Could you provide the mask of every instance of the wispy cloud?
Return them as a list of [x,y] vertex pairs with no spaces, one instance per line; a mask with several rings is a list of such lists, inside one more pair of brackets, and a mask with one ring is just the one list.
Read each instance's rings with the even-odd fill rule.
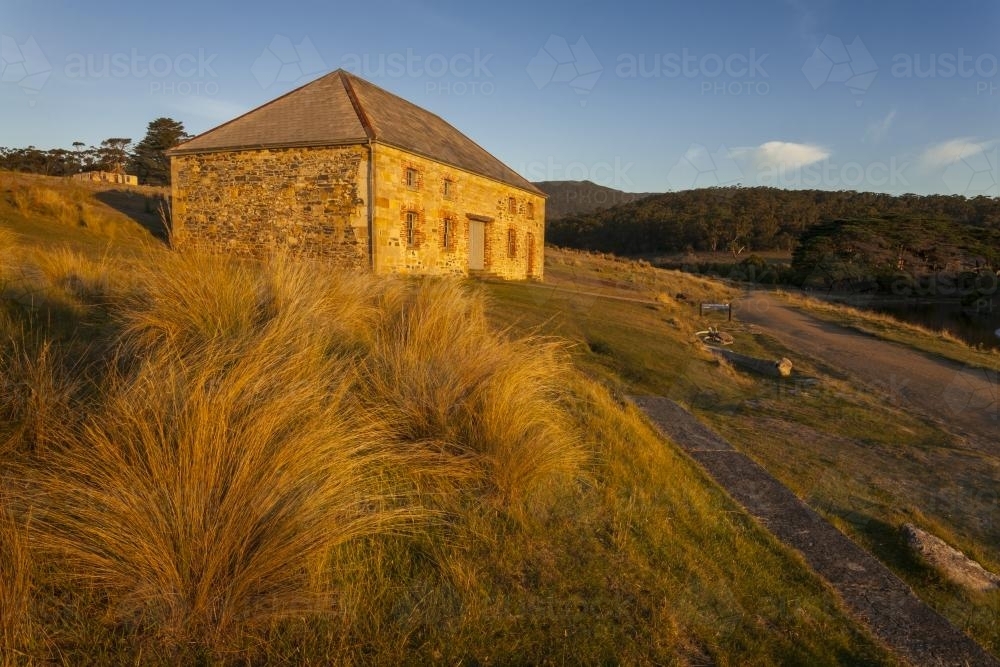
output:
[[866,129],[864,140],[874,143],[880,143],[885,140],[892,125],[897,115],[896,109],[891,109],[883,119],[870,123]]
[[735,159],[745,164],[752,169],[769,168],[779,167],[785,169],[795,169],[807,166],[824,160],[830,157],[831,152],[825,148],[818,145],[783,141],[770,141],[755,147],[736,148],[731,151]]
[[928,147],[921,155],[920,160],[922,164],[928,167],[944,167],[962,160],[968,160],[979,154],[984,153],[1000,143],[998,140],[982,140],[965,137],[948,140]]

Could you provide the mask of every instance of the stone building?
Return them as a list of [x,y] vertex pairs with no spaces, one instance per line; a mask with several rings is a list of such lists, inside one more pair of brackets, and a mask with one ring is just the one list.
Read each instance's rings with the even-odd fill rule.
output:
[[202,247],[255,256],[285,249],[326,258],[349,267],[370,268],[377,273],[487,275],[510,279],[543,278],[545,194],[441,118],[343,70],[338,70],[171,149],[173,243],[178,247]]
[[138,185],[138,176],[123,173],[100,171],[79,172],[71,177],[76,180],[128,185]]

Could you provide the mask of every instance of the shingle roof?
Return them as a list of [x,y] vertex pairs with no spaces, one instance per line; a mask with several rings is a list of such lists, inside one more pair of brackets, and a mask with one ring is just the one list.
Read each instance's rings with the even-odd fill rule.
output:
[[169,154],[181,154],[262,148],[356,144],[370,140],[402,149],[542,195],[540,190],[440,117],[344,70],[337,70],[183,143],[171,150]]

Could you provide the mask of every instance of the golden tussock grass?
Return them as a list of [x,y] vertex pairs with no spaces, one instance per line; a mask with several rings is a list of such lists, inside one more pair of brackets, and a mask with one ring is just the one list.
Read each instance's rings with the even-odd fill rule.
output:
[[468,463],[508,507],[521,511],[579,474],[583,463],[582,450],[567,421],[565,406],[561,404],[570,370],[568,358],[559,342],[532,335],[515,341],[492,329],[486,317],[482,299],[469,297],[466,287],[452,281],[439,281],[395,292],[386,299],[394,305],[381,309],[363,371],[367,397],[390,411],[389,420],[400,439],[446,456],[446,460]]
[[38,262],[47,279],[76,301],[100,297],[112,326],[100,348],[108,352],[85,367],[56,357],[48,341],[29,352],[10,344],[1,359],[6,377],[16,379],[3,407],[17,430],[10,440],[30,463],[23,505],[32,507],[31,548],[52,563],[53,580],[104,603],[103,615],[162,654],[183,660],[253,655],[263,637],[286,618],[329,614],[351,587],[335,584],[344,545],[388,532],[404,535],[443,516],[440,489],[450,488],[449,521],[456,521],[460,498],[481,495],[501,512],[522,518],[526,509],[541,510],[578,476],[586,457],[560,401],[568,365],[555,342],[531,338],[514,340],[488,326],[481,299],[454,281],[420,284],[333,271],[321,265],[278,259],[266,265],[208,256],[163,254],[158,262],[123,278],[111,266],[66,252]]
[[9,499],[4,491],[0,489],[0,666],[20,664],[27,657],[35,637],[35,629],[32,622],[31,601],[32,592],[31,561],[27,532],[24,525],[16,519],[9,505]]

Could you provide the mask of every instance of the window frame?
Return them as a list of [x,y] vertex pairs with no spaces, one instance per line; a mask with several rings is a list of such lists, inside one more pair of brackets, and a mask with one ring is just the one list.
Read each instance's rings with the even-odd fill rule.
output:
[[404,183],[408,189],[416,190],[420,188],[420,172],[417,168],[407,166],[404,170]]
[[407,248],[412,249],[417,248],[417,227],[419,220],[419,214],[415,211],[406,211],[404,218],[404,234]]
[[455,231],[454,227],[455,221],[453,217],[447,216],[442,219],[442,248],[449,251],[454,249],[455,245]]
[[512,227],[508,229],[507,242],[507,253],[509,259],[517,259],[517,230]]

